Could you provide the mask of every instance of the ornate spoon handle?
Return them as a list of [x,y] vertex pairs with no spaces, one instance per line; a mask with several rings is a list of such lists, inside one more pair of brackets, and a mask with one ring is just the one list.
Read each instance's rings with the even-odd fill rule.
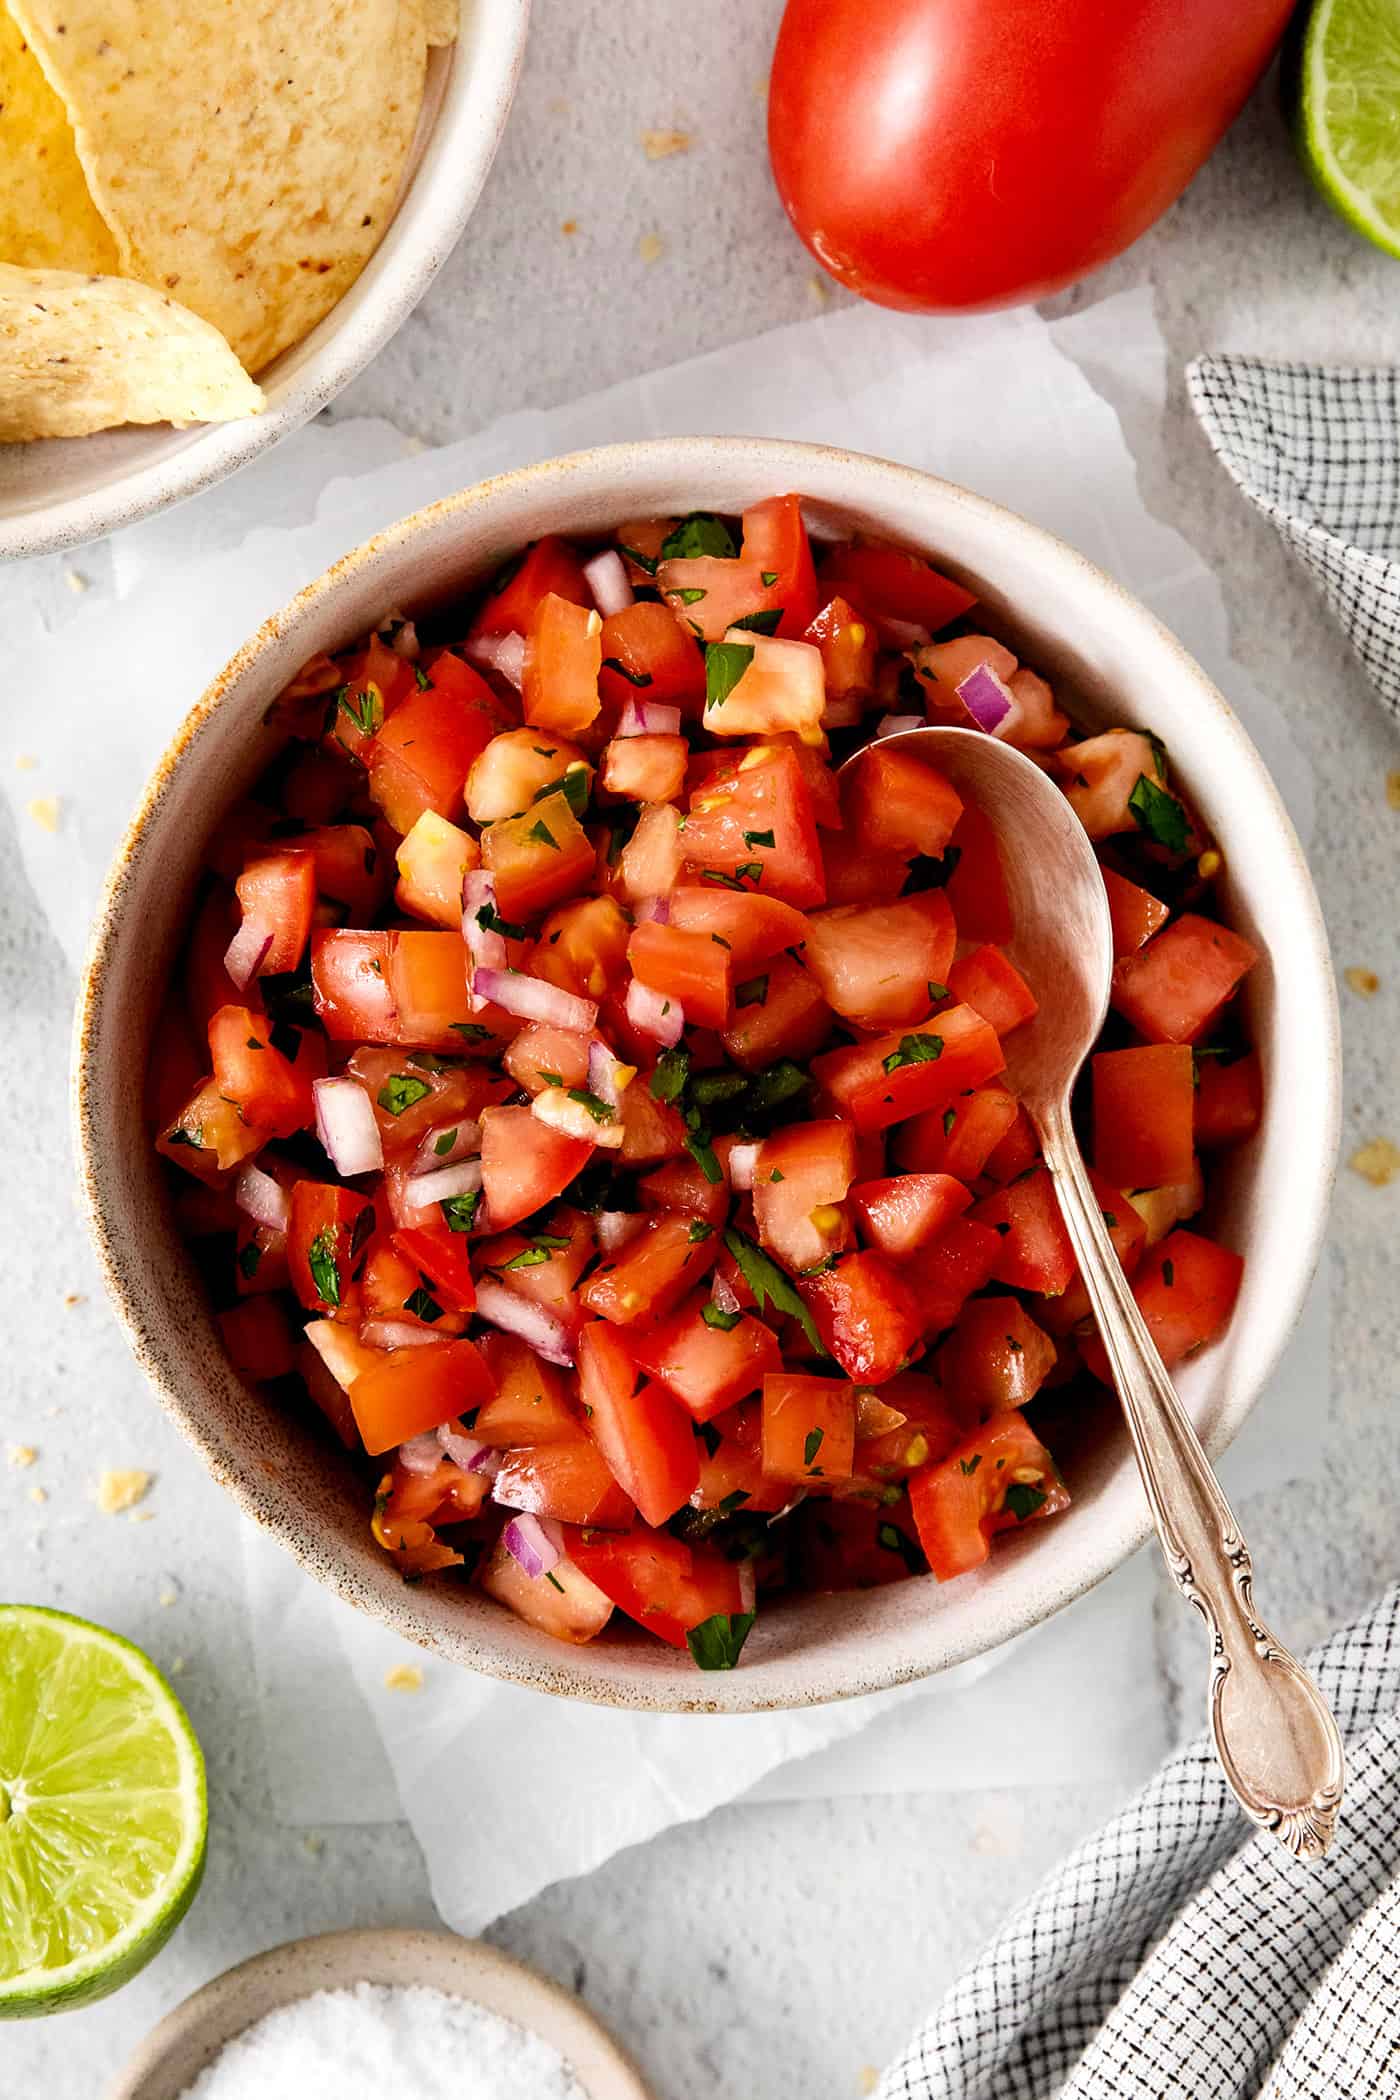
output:
[[1224,1775],[1246,1813],[1302,1859],[1322,1858],[1334,1833],[1344,1780],[1343,1751],[1335,1721],[1317,1685],[1269,1632],[1253,1608],[1251,1558],[1237,1522],[1140,1314],[1113,1247],[1073,1132],[1066,1101],[1042,1109],[1037,1116],[1044,1152],[1114,1376],[1167,1566],[1181,1591],[1203,1617],[1211,1638],[1210,1718]]

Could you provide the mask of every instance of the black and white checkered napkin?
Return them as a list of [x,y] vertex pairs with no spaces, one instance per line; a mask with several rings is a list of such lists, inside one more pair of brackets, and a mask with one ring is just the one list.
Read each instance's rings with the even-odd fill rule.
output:
[[1400,1592],[1399,1586],[1309,1658],[1347,1740],[1347,1789],[1334,1850],[1321,1865],[1305,1867],[1243,1820],[1204,1737],[1170,1759],[1133,1803],[1049,1878],[948,1996],[881,2083],[877,2100],[1233,2100],[1394,2100],[1400,2093]]
[[1215,453],[1244,493],[1276,527],[1288,548],[1314,573],[1392,718],[1400,723],[1400,372],[1389,369],[1337,369],[1237,356],[1205,356],[1186,370],[1190,398]]

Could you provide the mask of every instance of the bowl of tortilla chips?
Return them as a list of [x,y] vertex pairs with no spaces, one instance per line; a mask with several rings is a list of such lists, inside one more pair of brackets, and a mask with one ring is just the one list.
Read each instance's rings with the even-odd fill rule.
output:
[[462,231],[484,183],[508,114],[526,38],[529,0],[0,0],[0,558],[33,555],[90,540],[216,483],[313,416],[365,365],[413,309]]

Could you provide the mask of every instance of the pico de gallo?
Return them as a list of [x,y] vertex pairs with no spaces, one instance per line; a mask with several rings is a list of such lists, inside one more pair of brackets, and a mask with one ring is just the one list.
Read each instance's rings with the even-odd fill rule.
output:
[[814,546],[793,494],[743,512],[626,520],[604,541],[537,540],[469,601],[415,624],[404,618],[304,667],[275,705],[280,755],[218,827],[151,1057],[151,1121],[233,1365],[280,1405],[313,1405],[366,1467],[366,1524],[405,1577],[466,1581],[560,1640],[587,1642],[617,1613],[711,1669],[733,1667],[759,1608],[777,1594],[959,1576],[986,1562],[994,1537],[1051,1519],[1070,1499],[1045,1435],[1108,1370],[1029,1118],[1005,1082],[1003,1042],[1037,1010],[1005,947],[1014,933],[989,822],[889,735],[927,720],[968,724],[1026,750],[1061,786],[1099,852],[1115,935],[1112,1013],[1077,1104],[1094,1181],[1118,1256],[1168,1366],[1220,1333],[1236,1300],[1242,1259],[1198,1227],[1208,1159],[1258,1128],[1261,1074],[1234,1000],[1256,953],[1211,907],[1220,859],[1154,737],[1124,727],[1082,735],[1039,673],[981,628],[972,594],[917,555],[873,540]]

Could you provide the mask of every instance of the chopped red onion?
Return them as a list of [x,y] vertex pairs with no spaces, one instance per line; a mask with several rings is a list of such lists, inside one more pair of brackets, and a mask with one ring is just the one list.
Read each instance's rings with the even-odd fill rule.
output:
[[[419,1476],[431,1474],[441,1462],[443,1451],[436,1432],[429,1431],[407,1441],[400,1446],[397,1454],[399,1462],[407,1472]],[[392,1325],[397,1323],[384,1322],[379,1324]]]
[[677,707],[630,698],[625,705],[615,733],[619,738],[628,738],[639,735],[677,735],[681,733],[681,710]]
[[956,693],[966,708],[975,726],[992,734],[1010,712],[1013,704],[1012,696],[1003,681],[987,662],[975,666],[956,686]]
[[357,1081],[348,1077],[317,1079],[313,1084],[317,1135],[339,1174],[347,1178],[382,1169],[384,1160],[381,1137],[369,1095]]
[[466,871],[463,882],[462,900],[463,904],[462,931],[470,959],[468,1005],[470,1011],[481,1012],[487,1003],[486,997],[475,990],[475,974],[482,969],[506,969],[509,958],[505,937],[496,930],[482,924],[479,915],[486,907],[494,912],[496,905],[494,877],[483,868]]
[[861,722],[865,712],[862,697],[859,693],[849,693],[829,698],[824,706],[821,718],[822,731],[855,726]]
[[478,637],[464,644],[463,653],[468,660],[481,667],[494,670],[518,690],[522,686],[525,655],[525,638],[513,631],[505,635]]
[[931,642],[931,634],[928,628],[918,623],[883,617],[878,622],[882,639],[888,647],[903,650],[922,646]]
[[549,1535],[541,1519],[530,1513],[520,1513],[507,1524],[501,1536],[504,1546],[529,1578],[536,1579],[551,1572],[562,1556],[560,1547]]
[[385,1317],[372,1317],[362,1322],[360,1339],[369,1347],[385,1350],[428,1345],[437,1342],[440,1338],[426,1325]]
[[496,1456],[492,1448],[463,1432],[457,1422],[449,1421],[440,1425],[433,1434],[440,1451],[465,1471],[485,1471]]
[[610,549],[593,557],[583,565],[583,572],[598,611],[605,619],[634,603],[633,589],[620,553]]
[[711,1299],[719,1310],[727,1314],[740,1313],[743,1309],[739,1297],[731,1284],[723,1273],[716,1269],[711,1273]]
[[744,1613],[752,1613],[756,1610],[757,1594],[756,1571],[753,1559],[744,1559],[737,1563],[741,1608]]
[[241,991],[260,974],[262,964],[272,945],[273,937],[258,920],[245,918],[228,946],[223,959],[223,967],[236,988]]
[[615,1252],[636,1236],[646,1222],[643,1214],[620,1211],[605,1211],[597,1214],[594,1223],[599,1246],[605,1254]]
[[420,653],[420,647],[414,623],[406,619],[401,621],[389,644],[390,649],[398,655],[408,661],[416,661]]
[[619,1060],[605,1042],[595,1038],[589,1045],[587,1078],[589,1089],[608,1106],[617,1111],[621,1107],[623,1092],[634,1076],[636,1068]]
[[751,1191],[754,1185],[756,1166],[760,1147],[757,1142],[741,1142],[730,1147],[728,1162],[728,1176],[732,1188],[741,1192]]
[[515,1334],[548,1361],[571,1368],[575,1362],[570,1336],[562,1322],[541,1305],[484,1276],[477,1284],[476,1314],[485,1323],[504,1332]]
[[583,999],[545,980],[503,969],[478,966],[474,974],[474,988],[478,995],[499,1005],[503,1010],[523,1019],[583,1033],[593,1030],[598,1016],[597,1002]]
[[649,921],[664,925],[669,923],[670,915],[670,900],[665,895],[641,899],[633,908],[633,916],[635,924]]
[[482,1186],[483,1173],[480,1158],[468,1158],[430,1172],[409,1176],[404,1185],[405,1200],[410,1207],[419,1208],[474,1192]]
[[927,727],[926,717],[910,714],[886,714],[879,719],[875,727],[874,734],[875,740]]
[[637,1030],[668,1048],[679,1042],[685,1028],[685,1015],[681,1003],[674,999],[667,999],[634,977],[628,985],[625,1008],[628,1019]]
[[244,1165],[234,1186],[234,1196],[237,1207],[258,1224],[272,1231],[285,1232],[289,1223],[290,1207],[288,1192],[270,1175],[251,1161]]
[[456,1124],[443,1125],[429,1131],[422,1141],[413,1162],[415,1173],[422,1174],[448,1168],[463,1159],[479,1155],[482,1128],[476,1120],[464,1119]]

